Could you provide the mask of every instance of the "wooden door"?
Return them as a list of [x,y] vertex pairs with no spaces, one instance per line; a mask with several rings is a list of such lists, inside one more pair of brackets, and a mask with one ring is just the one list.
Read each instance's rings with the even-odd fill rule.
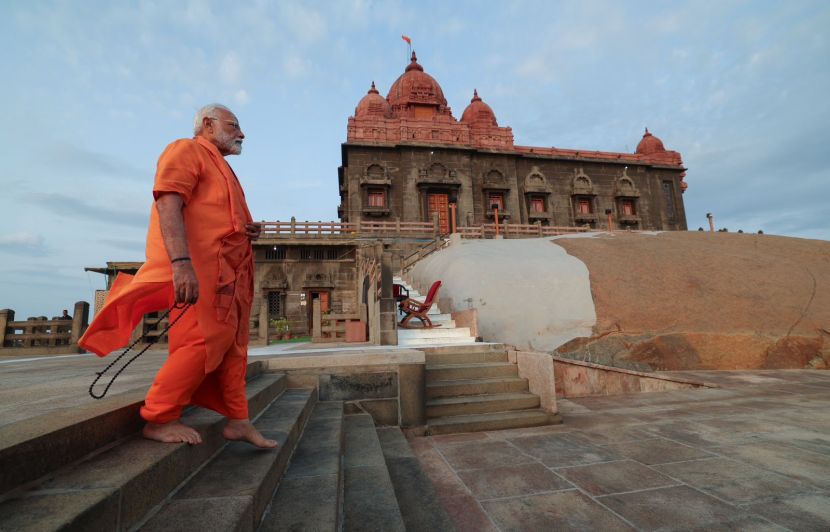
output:
[[438,213],[439,225],[441,234],[449,234],[449,214],[448,209],[449,207],[448,194],[444,193],[428,193],[428,218],[431,222],[433,218],[433,213]]

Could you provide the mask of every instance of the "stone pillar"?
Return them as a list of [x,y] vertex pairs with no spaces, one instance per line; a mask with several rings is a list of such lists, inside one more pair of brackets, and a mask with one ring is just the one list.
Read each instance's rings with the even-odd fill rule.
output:
[[425,425],[425,364],[402,364],[398,366],[399,372],[399,385],[400,423],[402,427],[416,427]]
[[322,317],[320,299],[314,299],[312,303],[312,340],[316,339],[319,340],[322,336]]
[[75,302],[72,323],[71,335],[69,343],[72,345],[77,345],[78,341],[88,326],[89,312],[89,303],[83,301]]
[[267,346],[268,340],[269,323],[268,310],[268,299],[264,292],[260,300],[259,318],[258,335],[260,339],[265,341]]
[[385,251],[382,253],[381,266],[381,290],[380,313],[380,341],[381,345],[397,345],[397,318],[396,301],[393,296],[393,281],[392,258],[390,252]]
[[6,346],[6,336],[8,324],[9,323],[14,321],[15,312],[10,309],[0,309],[0,349]]

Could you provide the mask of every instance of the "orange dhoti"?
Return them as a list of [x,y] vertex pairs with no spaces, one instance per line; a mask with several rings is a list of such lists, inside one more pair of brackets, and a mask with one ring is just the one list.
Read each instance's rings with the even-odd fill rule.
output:
[[[155,423],[165,423],[178,419],[184,406],[192,404],[213,410],[231,419],[248,419],[248,406],[245,393],[245,380],[247,364],[247,346],[232,342],[218,367],[206,375],[204,371],[207,355],[204,338],[199,327],[198,318],[195,312],[187,311],[169,332],[169,357],[158,373],[147,395],[144,405],[141,409],[141,416],[147,421]],[[181,314],[182,310],[174,310],[170,316],[171,323]]]
[[[165,423],[179,418],[183,407],[190,404],[206,407],[233,419],[248,418],[245,384],[250,307],[253,297],[253,255],[250,242],[245,233],[245,224],[253,223],[241,187],[235,175],[214,145],[199,137],[173,142],[160,157],[153,191],[155,196],[166,193],[178,193],[185,203],[182,211],[191,261],[199,283],[199,298],[169,331],[169,357],[157,375],[148,393],[141,415],[145,420],[155,423]],[[171,262],[164,245],[155,204],[151,212],[146,251],[147,260],[135,276],[120,274],[112,286],[105,304],[79,342],[83,348],[103,356],[126,344],[132,331],[146,313],[169,308],[174,304]],[[182,310],[173,310],[169,318],[170,324],[181,314]]]

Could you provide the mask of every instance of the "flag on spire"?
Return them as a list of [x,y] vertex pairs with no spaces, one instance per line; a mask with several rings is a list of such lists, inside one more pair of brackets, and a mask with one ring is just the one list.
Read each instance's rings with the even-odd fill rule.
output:
[[407,36],[405,35],[401,35],[402,39],[409,45],[411,46],[411,39]]

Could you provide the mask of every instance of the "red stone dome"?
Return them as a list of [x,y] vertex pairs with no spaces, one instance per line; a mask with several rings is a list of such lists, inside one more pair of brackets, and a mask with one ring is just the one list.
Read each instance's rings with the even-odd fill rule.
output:
[[637,146],[636,151],[637,154],[649,155],[656,153],[661,153],[666,151],[662,142],[660,139],[650,133],[646,127],[643,137]]
[[460,122],[472,125],[482,125],[498,127],[496,118],[490,106],[483,102],[481,98],[477,95],[477,90],[474,90],[474,94],[472,100],[463,113]]
[[366,118],[370,117],[387,118],[391,116],[391,110],[387,101],[380,95],[375,86],[373,81],[368,92],[361,100],[355,110],[355,118]]
[[437,81],[424,71],[423,67],[417,63],[416,53],[413,51],[410,64],[406,67],[405,71],[392,85],[386,99],[394,109],[412,104],[437,106],[442,109],[447,107],[447,102]]

